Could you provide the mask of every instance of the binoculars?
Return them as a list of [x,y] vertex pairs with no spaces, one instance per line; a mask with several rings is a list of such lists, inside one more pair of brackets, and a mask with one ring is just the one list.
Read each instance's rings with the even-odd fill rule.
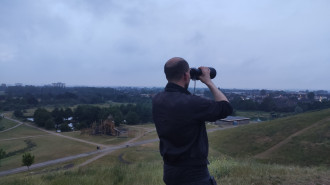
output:
[[[190,68],[190,76],[192,80],[199,80],[198,77],[202,75],[202,73],[201,69],[197,68]],[[215,69],[211,67],[209,67],[210,71],[210,77],[211,79],[215,78],[215,77],[217,73]]]

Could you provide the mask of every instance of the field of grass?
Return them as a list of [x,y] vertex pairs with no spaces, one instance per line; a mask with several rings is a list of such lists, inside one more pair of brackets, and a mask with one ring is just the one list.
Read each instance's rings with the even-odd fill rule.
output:
[[[123,127],[128,128],[128,134],[122,134],[124,135],[117,137],[118,136],[103,135],[91,135],[87,133],[83,133],[79,131],[71,132],[64,132],[60,133],[63,135],[70,136],[76,138],[98,143],[106,145],[115,145],[126,142],[136,137],[143,136],[146,131],[146,130],[151,129],[156,127],[152,124],[145,124],[147,125],[128,126],[123,125]],[[156,137],[158,136],[154,136],[152,137]]]
[[215,149],[224,154],[235,157],[250,157],[264,151],[285,139],[292,134],[300,130],[309,126],[314,123],[327,117],[330,115],[330,109],[315,112],[311,112],[283,118],[278,119],[266,122],[241,126],[234,129],[230,129],[214,133],[209,134],[210,139],[209,141],[211,145],[215,146]]
[[273,152],[269,157],[268,161],[280,163],[291,164],[299,164],[304,166],[317,165],[322,165],[330,167],[330,119],[317,127],[312,128],[308,131],[300,135],[295,137],[287,144],[282,147],[277,151]]
[[[52,172],[38,174],[37,172],[27,172],[10,176],[2,177],[0,181],[0,185],[22,185],[20,184],[32,185],[36,184],[41,185],[48,185],[52,184],[61,185],[95,185],[106,185],[110,184],[117,185],[164,185],[162,178],[163,171],[162,168],[162,161],[157,151],[158,143],[153,143],[145,146],[133,147],[122,149],[102,158],[87,166],[78,169],[74,168],[69,170],[56,170]],[[246,185],[257,184],[255,185],[274,184],[288,184],[292,185],[305,184],[329,184],[330,180],[330,171],[323,168],[314,168],[291,166],[263,164],[253,160],[239,160],[222,156],[218,157],[214,156],[210,158],[209,171],[216,179],[219,184],[230,185],[235,184]],[[122,156],[125,161],[120,161],[118,156]]]
[[29,136],[40,135],[42,135],[46,133],[42,131],[25,125],[20,125],[20,126],[13,129],[9,131],[1,133],[0,136],[0,140],[6,139],[17,138],[25,137]]
[[4,118],[0,119],[0,131],[5,130],[9,128],[13,127],[19,123],[6,119],[2,119]]
[[35,163],[38,163],[59,158],[73,155],[95,150],[95,146],[79,142],[56,136],[50,134],[29,126],[21,125],[13,129],[0,134],[0,148],[4,149],[9,156],[1,160],[0,171],[21,167],[21,160],[23,152],[31,152],[35,157]]
[[[295,137],[288,143],[282,146],[263,161],[254,159],[255,155],[270,148],[294,133],[330,116],[330,109],[320,111],[305,113],[261,123],[251,124],[209,133],[210,149],[209,147],[210,172],[216,179],[219,184],[261,185],[266,184],[330,184],[330,170],[329,165],[330,157],[330,121],[325,121]],[[159,153],[158,142],[156,142],[134,147],[129,147],[115,151],[85,166],[78,168],[65,169],[66,165],[83,163],[85,159],[81,159],[45,168],[8,176],[1,177],[0,185],[36,184],[43,185],[90,184],[101,185],[106,184],[129,185],[151,185],[163,184],[162,177],[163,172],[162,167],[163,162]],[[40,150],[35,151],[49,158],[44,150],[53,150],[44,145],[53,141],[47,139],[55,136],[48,135],[30,140],[40,146]],[[15,140],[13,151],[25,146],[24,140]],[[144,135],[140,140],[156,138],[158,134],[154,131]],[[139,125],[137,129],[153,129],[154,125]],[[69,145],[62,150],[70,150],[74,145]],[[102,142],[103,138],[95,138],[94,142]],[[63,141],[56,139],[60,143],[68,142],[63,137]],[[53,146],[61,151],[60,146]],[[36,141],[41,139],[45,142]],[[9,142],[6,147],[10,147]],[[42,159],[42,155],[38,157]]]
[[80,131],[77,131],[73,132],[63,132],[60,134],[76,138],[81,139],[88,141],[89,141],[106,145],[113,145],[122,143],[127,141],[131,138],[127,137],[121,137],[105,135],[97,135],[81,134],[81,132]]
[[[60,158],[73,155],[91,151],[95,150],[95,146],[90,145],[70,140],[56,136],[51,135],[48,135],[29,139],[35,146],[26,150],[35,156],[35,163],[38,163],[46,161]],[[22,155],[25,152],[19,152],[13,156],[8,157],[1,160],[0,171],[21,167],[21,163]],[[19,139],[21,140],[7,141],[1,141],[1,146],[6,152],[6,153],[18,151],[27,147],[24,141],[27,139]]]

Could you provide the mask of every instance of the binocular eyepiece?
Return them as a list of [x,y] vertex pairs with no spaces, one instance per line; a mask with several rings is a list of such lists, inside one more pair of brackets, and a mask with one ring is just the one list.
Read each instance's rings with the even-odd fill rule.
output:
[[[202,73],[201,69],[197,68],[190,68],[190,76],[192,80],[199,80],[198,77],[202,75]],[[211,79],[215,78],[215,77],[217,73],[215,69],[211,67],[209,67],[210,71],[210,77]]]

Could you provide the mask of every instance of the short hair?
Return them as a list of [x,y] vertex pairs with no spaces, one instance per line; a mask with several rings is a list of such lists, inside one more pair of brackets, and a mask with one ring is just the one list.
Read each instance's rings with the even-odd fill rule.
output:
[[180,60],[172,63],[167,62],[164,67],[164,71],[166,76],[166,79],[169,81],[177,81],[181,79],[185,72],[187,72],[189,69],[189,64],[183,59]]

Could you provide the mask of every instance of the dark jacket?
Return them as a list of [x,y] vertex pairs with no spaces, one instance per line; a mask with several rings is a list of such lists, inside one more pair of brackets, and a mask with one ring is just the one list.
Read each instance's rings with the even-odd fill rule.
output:
[[160,152],[163,158],[165,164],[177,166],[198,165],[208,165],[207,155],[208,157],[208,139],[205,125],[205,121],[213,121],[224,118],[231,114],[233,110],[231,106],[228,102],[224,101],[217,102],[213,100],[206,99],[198,96],[192,95],[185,89],[180,86],[173,83],[168,83],[164,92],[159,93],[153,97],[152,106],[153,119],[155,123],[160,142]]

